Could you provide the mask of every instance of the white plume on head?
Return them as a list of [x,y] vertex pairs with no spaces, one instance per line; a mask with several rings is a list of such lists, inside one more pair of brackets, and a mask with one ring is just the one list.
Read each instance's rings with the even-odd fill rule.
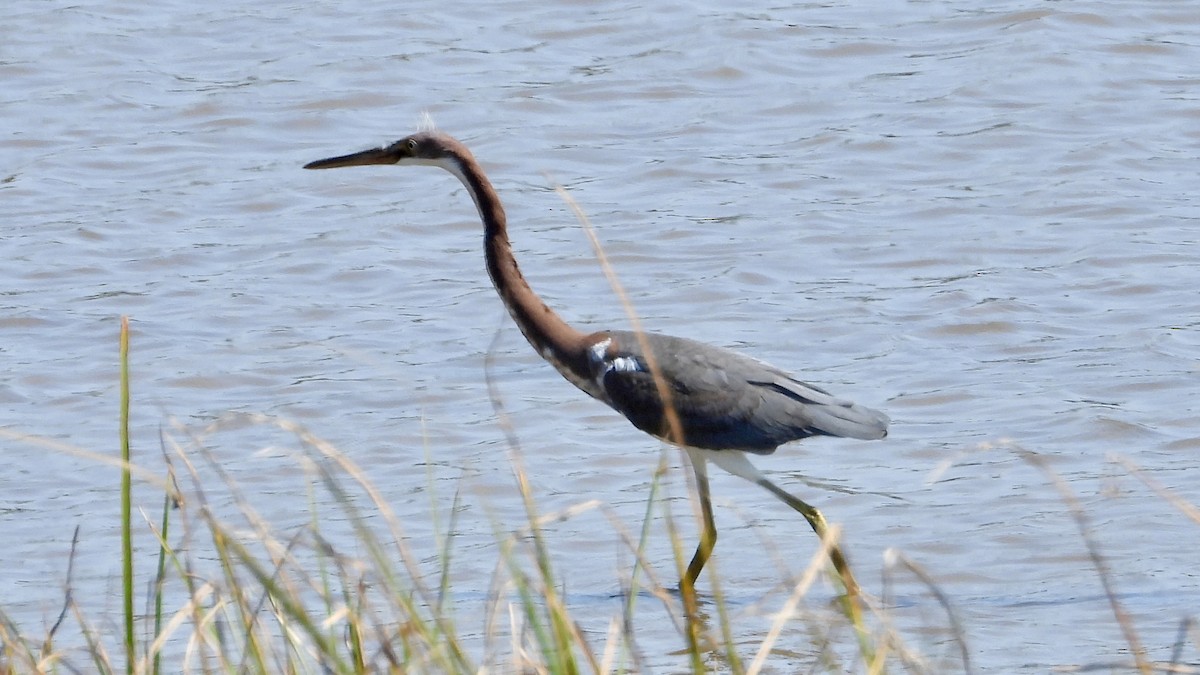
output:
[[418,126],[418,131],[435,131],[437,127],[434,121],[431,113],[427,110],[423,110],[420,115],[420,120]]

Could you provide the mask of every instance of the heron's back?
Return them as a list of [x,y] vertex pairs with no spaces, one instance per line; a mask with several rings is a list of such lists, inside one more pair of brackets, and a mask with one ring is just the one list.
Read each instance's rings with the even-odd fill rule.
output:
[[616,348],[609,351],[625,365],[605,371],[602,384],[612,406],[630,419],[639,428],[670,441],[663,414],[663,406],[643,348],[643,342],[650,350],[667,387],[685,437],[685,445],[715,450],[728,449],[768,454],[781,444],[815,435],[838,436],[869,440],[885,437],[889,419],[882,413],[834,396],[820,388],[796,379],[782,370],[742,354],[683,338],[656,334],[639,335],[626,331],[605,332]]

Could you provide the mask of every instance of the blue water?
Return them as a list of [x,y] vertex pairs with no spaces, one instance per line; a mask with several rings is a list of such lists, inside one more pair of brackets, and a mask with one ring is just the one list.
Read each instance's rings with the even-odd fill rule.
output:
[[[816,439],[756,463],[840,525],[861,582],[878,597],[890,582],[898,632],[936,668],[957,670],[957,650],[939,606],[912,575],[884,564],[888,548],[919,562],[957,610],[977,670],[1009,673],[1127,662],[1127,649],[1070,510],[1047,476],[1014,449],[1040,453],[1080,502],[1117,594],[1151,659],[1170,660],[1179,622],[1194,615],[1200,592],[1193,569],[1199,526],[1131,474],[1121,457],[1192,505],[1198,503],[1197,202],[1199,15],[1185,4],[1096,2],[826,4],[732,9],[722,5],[445,3],[285,5],[8,2],[0,12],[0,104],[8,129],[1,139],[0,424],[5,471],[0,481],[0,593],[3,611],[38,639],[60,610],[73,527],[82,528],[74,584],[82,609],[105,627],[119,616],[115,469],[47,443],[110,456],[117,452],[117,325],[122,314],[133,321],[134,446],[141,465],[161,471],[160,432],[196,452],[201,444],[283,537],[308,522],[308,474],[291,435],[263,425],[204,426],[231,413],[261,413],[304,424],[362,466],[404,522],[419,559],[436,558],[432,512],[463,490],[454,572],[457,623],[482,629],[499,528],[522,526],[506,441],[486,393],[483,360],[498,329],[493,368],[541,509],[551,513],[594,498],[605,506],[550,527],[548,540],[579,619],[601,643],[631,559],[612,523],[639,530],[659,445],[565,383],[529,349],[503,312],[482,268],[478,226],[469,199],[451,176],[429,169],[300,170],[305,162],[395,139],[420,125],[424,113],[474,148],[504,198],[526,277],[569,321],[597,328],[628,326],[575,218],[551,187],[562,183],[589,216],[646,327],[744,351],[893,417],[890,439],[876,443]],[[738,643],[751,655],[783,598],[776,584],[805,567],[816,546],[804,523],[751,484],[715,475],[722,589],[740,613]],[[639,602],[638,643],[649,669],[674,673],[681,639],[652,602]],[[813,639],[803,620],[784,633],[769,666],[783,673],[812,664]],[[667,507],[692,537],[683,472],[669,474]],[[648,558],[668,578],[674,566],[659,508]],[[214,509],[236,511],[231,493],[203,468]],[[161,492],[140,481],[138,505],[156,513]],[[804,607],[822,617],[832,590],[820,585]],[[1200,660],[1189,640],[1183,660]]]

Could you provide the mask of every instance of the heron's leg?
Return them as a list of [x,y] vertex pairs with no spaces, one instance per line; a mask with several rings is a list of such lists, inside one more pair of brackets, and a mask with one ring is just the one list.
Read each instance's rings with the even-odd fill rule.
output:
[[716,539],[716,532],[712,511],[706,461],[703,456],[689,449],[688,454],[695,474],[697,494],[700,501],[703,522],[700,541],[692,559],[680,580],[680,592],[683,602],[689,643],[693,654],[699,654],[703,627],[703,617],[700,611],[695,589],[695,584],[714,547]]
[[[789,506],[803,515],[823,543],[827,541],[828,527],[823,515],[817,509],[780,488],[772,482],[761,472],[751,464],[745,453],[738,451],[714,451],[697,450],[689,452],[694,464],[696,459],[710,459],[719,466],[730,473],[750,481],[766,489]],[[856,600],[859,596],[859,587],[852,574],[845,558],[836,542],[829,542],[829,556],[845,588],[848,597]]]
[[822,542],[828,545],[830,558],[846,592],[842,599],[843,611],[855,628],[866,663],[874,663],[874,651],[870,644],[870,637],[863,620],[860,589],[838,544],[829,540],[827,523],[819,510],[780,488],[753,466],[742,451],[709,451],[697,450],[689,453],[693,458],[709,459],[726,471],[750,481],[766,489],[786,504],[803,515]]
[[[828,526],[823,516],[819,510],[780,488],[763,476],[754,481],[762,487],[766,489],[789,506],[803,515],[823,543],[827,541]],[[829,556],[846,590],[848,596],[856,599],[859,595],[859,587],[841,550],[836,542],[830,542],[829,547]]]
[[875,662],[875,652],[863,619],[860,590],[847,561],[837,543],[827,540],[828,530],[827,523],[819,510],[780,488],[763,476],[754,482],[766,489],[795,510],[802,514],[823,543],[827,543],[829,550],[829,557],[847,593],[842,600],[843,610],[855,629],[865,661],[870,664]]
[[702,457],[692,454],[690,457],[696,479],[696,486],[701,509],[703,523],[699,543],[692,559],[689,564],[681,584],[685,583],[693,589],[704,566],[708,560],[715,546],[717,536],[711,503],[710,490],[706,462]]

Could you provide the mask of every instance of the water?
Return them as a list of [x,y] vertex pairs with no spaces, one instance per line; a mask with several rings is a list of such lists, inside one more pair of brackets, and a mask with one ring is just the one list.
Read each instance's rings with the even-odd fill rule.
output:
[[[507,203],[517,252],[534,287],[572,322],[601,328],[627,325],[571,213],[549,187],[561,182],[590,216],[647,327],[744,350],[894,417],[886,443],[815,440],[757,463],[844,526],[858,576],[877,593],[886,573],[913,647],[954,669],[944,618],[910,575],[886,570],[883,551],[897,549],[932,573],[961,615],[974,664],[990,672],[1043,672],[1055,666],[1120,662],[1125,646],[1070,512],[1046,477],[1011,448],[1040,452],[1083,504],[1122,600],[1152,658],[1169,659],[1180,620],[1195,616],[1197,527],[1112,460],[1117,454],[1195,504],[1198,485],[1196,241],[1200,14],[1184,3],[833,3],[735,10],[713,4],[541,3],[358,5],[8,2],[0,12],[2,258],[0,428],[115,454],[118,316],[133,317],[135,452],[156,467],[162,425],[200,426],[231,411],[267,413],[304,424],[361,464],[427,547],[430,474],[442,498],[460,484],[469,492],[459,526],[462,624],[494,561],[492,518],[517,528],[521,519],[503,437],[484,390],[483,357],[499,327],[495,374],[520,438],[539,505],[548,512],[598,498],[626,523],[639,523],[658,445],[557,378],[508,323],[482,269],[478,226],[468,199],[449,175],[426,169],[301,172],[302,163],[402,136],[426,113],[475,149]],[[72,527],[82,527],[75,593],[95,616],[117,616],[116,473],[92,460],[5,437],[0,513],[0,588],[5,610],[34,635],[58,613]],[[781,578],[762,541],[786,560],[807,560],[814,538],[764,492],[728,476],[715,477],[720,566],[733,603],[747,610]],[[214,456],[283,532],[304,522],[305,477],[277,432],[237,426],[206,439]],[[604,517],[592,513],[554,527],[555,555],[579,615],[603,628],[628,559]],[[670,673],[678,637],[645,616],[639,641],[651,667]],[[788,635],[774,666],[785,672],[803,663],[810,636]],[[765,620],[747,618],[744,644],[755,645]],[[671,478],[677,516],[687,513],[679,474]],[[670,550],[660,541],[650,552],[668,570]],[[146,509],[155,510],[154,490],[140,486]]]

